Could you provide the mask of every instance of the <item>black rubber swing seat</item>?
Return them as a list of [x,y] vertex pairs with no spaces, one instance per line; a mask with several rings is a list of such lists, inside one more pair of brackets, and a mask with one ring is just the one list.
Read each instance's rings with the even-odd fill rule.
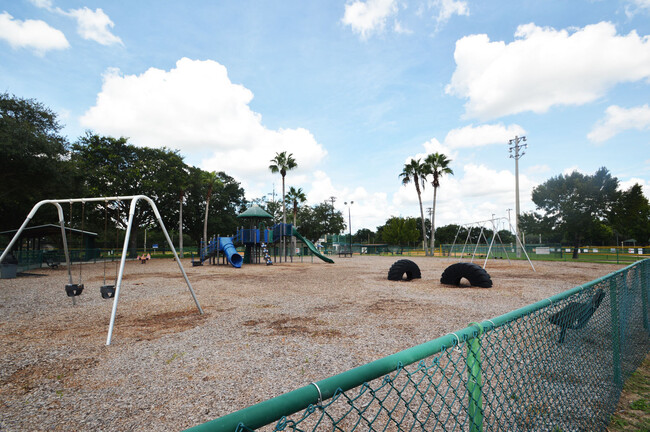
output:
[[109,299],[114,297],[115,295],[115,286],[113,285],[104,285],[100,287],[100,292],[103,299]]
[[566,330],[571,329],[575,330],[583,328],[587,323],[598,308],[605,296],[605,292],[601,289],[598,289],[588,302],[572,302],[568,304],[562,309],[549,317],[551,323],[560,327],[561,331],[558,343],[563,343],[565,339]]
[[66,284],[65,287],[66,293],[68,297],[72,297],[79,296],[82,292],[84,288],[84,284]]
[[462,278],[464,278],[468,280],[471,286],[486,288],[491,288],[493,285],[490,275],[480,265],[465,262],[453,264],[446,268],[442,274],[440,281],[442,284],[459,286]]
[[406,280],[404,281],[409,281],[413,279],[421,278],[421,273],[419,268],[417,264],[410,260],[406,259],[402,259],[395,262],[390,268],[388,274],[388,280],[397,281]]

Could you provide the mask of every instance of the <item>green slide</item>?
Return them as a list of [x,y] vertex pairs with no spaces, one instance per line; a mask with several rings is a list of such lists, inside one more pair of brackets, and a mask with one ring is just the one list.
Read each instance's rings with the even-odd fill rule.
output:
[[335,262],[331,259],[321,254],[313,243],[308,240],[298,233],[294,226],[292,230],[292,235],[294,236],[301,241],[305,243],[312,253],[318,257],[322,260],[328,263],[333,263]]

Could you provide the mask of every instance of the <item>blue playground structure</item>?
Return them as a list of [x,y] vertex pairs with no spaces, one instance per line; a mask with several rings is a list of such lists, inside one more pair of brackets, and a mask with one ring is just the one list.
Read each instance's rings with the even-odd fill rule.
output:
[[[328,263],[335,263],[331,259],[321,254],[317,247],[311,242],[299,234],[292,224],[275,224],[270,229],[266,228],[266,223],[271,221],[273,217],[257,205],[253,205],[237,217],[250,222],[250,228],[238,228],[234,237],[214,237],[205,244],[201,241],[199,262],[192,259],[192,266],[202,265],[207,260],[212,264],[218,264],[221,256],[233,267],[239,268],[244,264],[254,264],[263,262],[267,265],[271,265],[275,262],[289,261],[293,262],[294,255],[299,256],[302,262],[302,257],[310,254]],[[243,258],[237,251],[235,245],[244,247],[244,254]],[[287,238],[291,244],[295,237],[294,247],[288,247]],[[283,247],[279,248],[281,241]]]
[[203,262],[211,259],[213,264],[218,259],[219,253],[223,253],[224,257],[231,266],[237,268],[241,268],[243,261],[243,259],[237,251],[232,239],[229,237],[217,237],[219,238],[214,238],[208,242],[207,247],[203,247],[203,243],[201,244],[200,253],[200,261],[191,260],[193,266],[203,265]]
[[[270,229],[260,229],[253,227],[248,229],[239,228],[233,237],[222,237],[216,236],[209,240],[206,246],[201,242],[199,260],[192,260],[192,266],[200,266],[206,261],[211,264],[219,264],[220,259],[226,261],[233,267],[241,268],[242,264],[257,264],[264,263],[271,266],[274,262],[293,261],[294,257],[298,256],[302,258],[311,254],[328,263],[335,263],[332,259],[322,254],[314,244],[300,234],[292,224],[276,224]],[[285,247],[285,257],[280,253],[281,249],[279,245],[282,239],[291,239],[293,236],[300,244],[296,251]],[[237,246],[245,248],[243,258],[237,250]]]

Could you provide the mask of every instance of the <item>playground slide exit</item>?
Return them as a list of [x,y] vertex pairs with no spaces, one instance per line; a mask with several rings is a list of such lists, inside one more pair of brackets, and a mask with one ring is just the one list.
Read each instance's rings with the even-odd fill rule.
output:
[[230,237],[220,237],[219,240],[219,246],[220,250],[224,252],[228,262],[235,268],[241,268],[243,259],[238,253]]
[[305,243],[312,253],[322,260],[328,263],[333,263],[335,262],[331,259],[321,254],[313,243],[308,240],[298,233],[294,226],[293,228],[292,233],[296,238],[297,238],[303,242]]

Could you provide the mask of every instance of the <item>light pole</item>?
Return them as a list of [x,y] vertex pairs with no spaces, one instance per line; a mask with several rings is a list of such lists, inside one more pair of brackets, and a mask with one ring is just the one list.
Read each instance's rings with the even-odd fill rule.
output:
[[349,247],[350,255],[352,258],[352,250],[351,245],[352,241],[351,226],[351,205],[354,204],[354,201],[350,201],[349,206],[347,202],[344,202],[345,205],[348,205],[349,221]]
[[[523,151],[519,152],[528,146],[525,144],[519,144],[526,142],[526,137],[521,137],[515,136],[514,139],[509,140],[509,146],[510,158],[515,159],[516,201],[516,221],[515,219],[516,235],[518,239],[520,237],[519,224],[520,212],[519,189],[519,183],[518,160],[526,153]],[[519,259],[521,256],[521,252],[519,244],[516,242],[516,255]]]

